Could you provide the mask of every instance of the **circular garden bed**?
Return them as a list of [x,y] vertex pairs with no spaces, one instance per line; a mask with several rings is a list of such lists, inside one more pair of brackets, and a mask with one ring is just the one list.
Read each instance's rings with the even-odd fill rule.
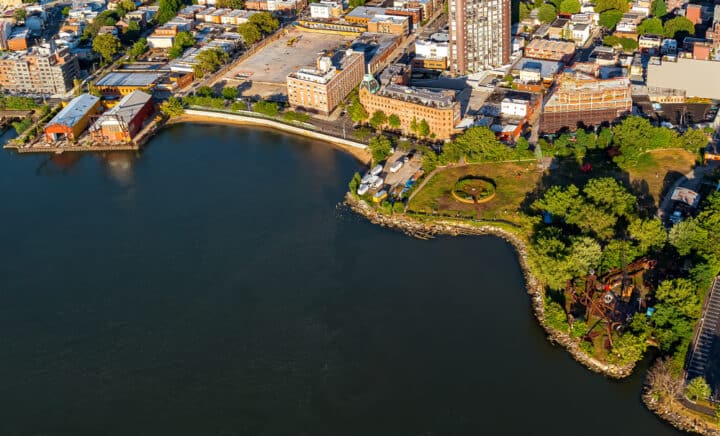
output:
[[454,199],[460,202],[473,204],[486,202],[491,200],[495,195],[495,185],[493,181],[489,179],[477,176],[467,176],[458,180],[455,184],[451,192]]

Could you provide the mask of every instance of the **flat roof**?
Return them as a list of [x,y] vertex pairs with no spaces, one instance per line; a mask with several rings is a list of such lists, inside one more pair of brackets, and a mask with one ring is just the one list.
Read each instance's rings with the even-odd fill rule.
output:
[[111,72],[100,79],[96,84],[96,86],[133,86],[142,87],[151,85],[157,81],[162,75],[161,73],[133,73]]
[[58,124],[72,127],[88,113],[95,104],[99,101],[99,97],[88,94],[82,94],[72,100],[57,114],[51,119],[48,125]]
[[647,86],[651,87],[684,90],[688,97],[701,97],[715,99],[720,99],[720,82],[716,78],[720,76],[720,62],[678,58],[676,62],[663,61],[660,65],[651,63],[647,66]]

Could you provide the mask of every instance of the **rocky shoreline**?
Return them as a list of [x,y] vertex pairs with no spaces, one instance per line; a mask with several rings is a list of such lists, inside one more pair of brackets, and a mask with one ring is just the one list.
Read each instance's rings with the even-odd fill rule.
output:
[[588,355],[580,349],[580,342],[567,333],[550,328],[545,321],[544,312],[544,288],[531,272],[527,260],[527,248],[525,242],[516,235],[504,229],[489,225],[476,226],[451,220],[438,220],[431,223],[421,222],[405,215],[386,215],[378,212],[364,201],[355,197],[350,193],[346,193],[345,203],[356,213],[363,216],[373,223],[381,226],[399,230],[410,236],[423,239],[427,239],[437,235],[462,236],[479,235],[492,235],[503,239],[515,247],[525,280],[528,294],[530,295],[535,316],[548,335],[549,340],[566,348],[574,359],[592,371],[614,379],[620,379],[629,376],[635,365],[619,366],[605,363]]
[[644,392],[642,396],[642,400],[646,407],[660,418],[679,430],[686,432],[709,436],[720,436],[720,429],[712,426],[705,421],[692,414],[689,410],[678,401],[674,399],[662,402],[655,399],[649,392]]

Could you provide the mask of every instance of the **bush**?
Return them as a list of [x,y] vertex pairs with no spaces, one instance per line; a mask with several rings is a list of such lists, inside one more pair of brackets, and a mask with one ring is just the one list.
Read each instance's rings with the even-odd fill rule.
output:
[[279,111],[278,104],[274,102],[263,101],[259,101],[253,105],[253,111],[260,113],[267,116],[274,117],[278,115]]
[[224,87],[222,91],[222,97],[227,100],[233,100],[237,98],[239,93],[237,88],[235,87]]
[[296,112],[294,111],[288,111],[283,114],[283,118],[285,121],[292,122],[306,122],[310,120],[310,116],[308,114]]

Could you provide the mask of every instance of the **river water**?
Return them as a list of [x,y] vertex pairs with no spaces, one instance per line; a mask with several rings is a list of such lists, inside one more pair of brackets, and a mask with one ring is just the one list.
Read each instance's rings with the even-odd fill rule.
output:
[[632,434],[670,435],[676,432],[645,410],[640,401],[641,375],[617,383],[591,373],[573,361],[563,349],[550,345],[533,317],[514,250],[495,237],[418,240],[370,224],[338,206],[350,177],[361,165],[328,145],[269,131],[221,126],[179,125],[161,132],[143,154],[24,156],[0,152],[0,422],[0,436],[182,435],[379,435],[400,436],[526,434],[583,435]]

